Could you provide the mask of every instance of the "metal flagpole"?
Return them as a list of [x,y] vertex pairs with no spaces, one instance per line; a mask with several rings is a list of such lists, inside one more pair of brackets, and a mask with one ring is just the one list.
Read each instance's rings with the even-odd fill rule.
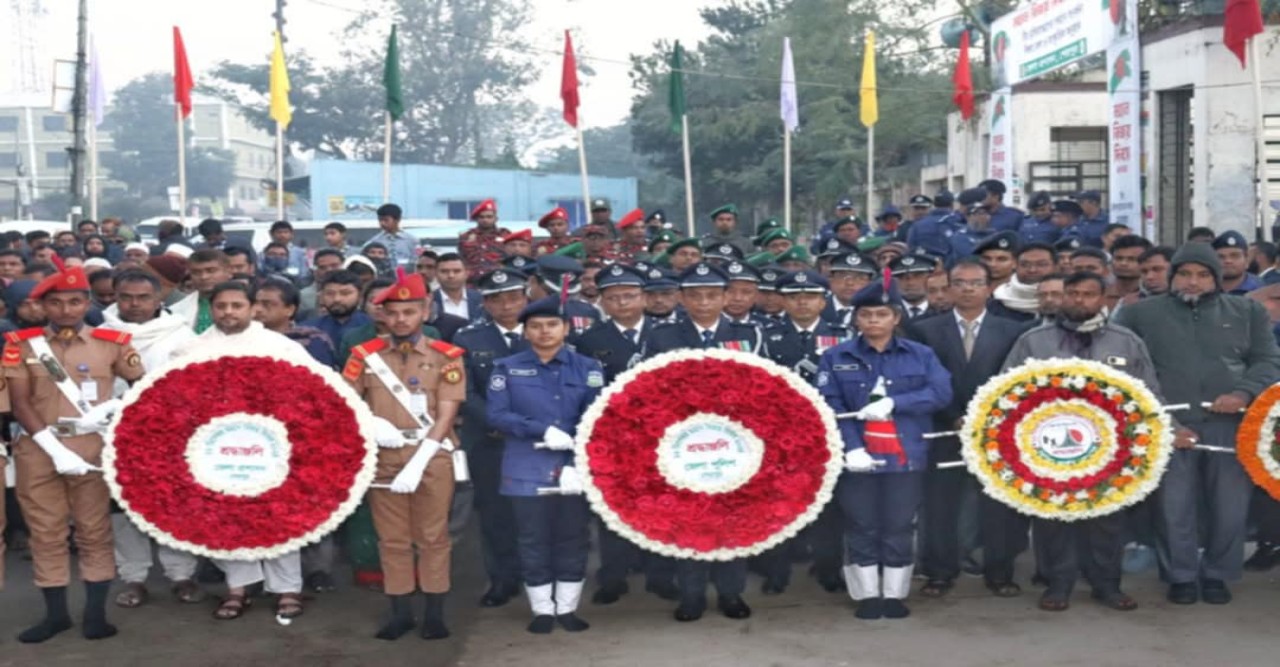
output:
[[277,220],[285,220],[285,205],[283,183],[283,161],[284,157],[283,142],[283,127],[277,120],[276,145],[276,185],[277,207]]
[[874,144],[875,125],[868,127],[867,152],[867,178],[866,209],[864,213],[864,217],[867,221],[874,217]]
[[95,113],[95,117],[88,127],[89,167],[89,187],[90,220],[99,221],[98,212],[99,198],[98,175],[98,147],[96,126],[98,120]]
[[584,213],[589,219],[591,205],[584,137],[580,121],[576,128],[581,176]]
[[1259,47],[1260,35],[1256,35],[1249,39],[1249,56],[1255,111],[1256,133],[1256,147],[1255,176],[1257,184],[1257,226],[1254,239],[1263,240],[1267,224],[1268,209],[1267,154],[1264,100],[1261,76],[1261,56]]
[[186,184],[185,157],[185,124],[183,116],[181,103],[177,102],[175,106],[175,114],[177,122],[178,146],[178,163],[179,195],[178,199],[180,220],[185,220],[186,212],[186,199],[187,195]]
[[386,118],[384,138],[385,143],[384,152],[383,177],[382,199],[383,203],[390,202],[391,162],[391,145],[393,124],[393,120],[390,111],[386,111]]
[[695,225],[694,214],[695,207],[694,203],[691,170],[691,157],[687,114],[682,114],[681,118],[682,128],[683,160],[684,164],[687,236],[693,237]]
[[784,225],[788,232],[794,233],[792,226],[791,197],[792,193],[791,182],[791,131],[784,129]]

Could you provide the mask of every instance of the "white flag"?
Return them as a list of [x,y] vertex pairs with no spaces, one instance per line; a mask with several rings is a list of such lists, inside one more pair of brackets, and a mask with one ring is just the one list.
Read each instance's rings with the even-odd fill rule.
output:
[[101,63],[96,47],[96,41],[91,41],[90,51],[88,100],[89,104],[89,110],[92,114],[94,127],[101,127],[105,113],[106,95],[105,83],[102,76]]
[[784,38],[784,50],[782,63],[780,100],[781,106],[781,117],[787,132],[794,132],[798,127],[799,122],[796,86],[792,55],[789,38]]

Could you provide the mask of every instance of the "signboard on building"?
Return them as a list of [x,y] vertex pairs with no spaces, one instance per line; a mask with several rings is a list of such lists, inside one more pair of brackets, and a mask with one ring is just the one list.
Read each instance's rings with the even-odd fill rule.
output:
[[1125,3],[1124,18],[1107,53],[1109,105],[1109,209],[1111,222],[1126,225],[1135,231],[1154,232],[1143,228],[1141,127],[1141,73],[1137,20],[1137,0],[1111,0]]
[[1012,90],[1006,86],[993,92],[990,104],[990,124],[988,166],[988,178],[999,180],[1008,184],[1012,182],[1015,173],[1014,165],[1012,108]]
[[1136,15],[1136,10],[1129,11],[1128,0],[1035,0],[1023,3],[991,24],[994,87],[1001,88],[1036,78],[1072,63],[1086,56],[1108,48],[1127,13]]

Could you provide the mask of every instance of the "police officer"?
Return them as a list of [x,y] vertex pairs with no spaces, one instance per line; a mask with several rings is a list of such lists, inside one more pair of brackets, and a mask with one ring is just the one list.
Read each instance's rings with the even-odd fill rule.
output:
[[[733,323],[723,313],[729,276],[724,270],[706,263],[698,263],[682,273],[679,279],[681,299],[686,311],[686,318],[675,323],[655,327],[644,344],[642,357],[648,358],[671,350],[721,348],[763,354],[763,340],[757,327]],[[676,566],[681,599],[673,617],[678,621],[686,622],[700,619],[706,608],[706,586],[709,578],[713,580],[719,597],[718,604],[722,613],[728,618],[745,619],[751,615],[750,608],[741,597],[745,587],[746,565],[744,560],[710,563],[682,559]]]
[[593,306],[576,297],[581,293],[581,277],[584,271],[582,264],[571,258],[558,255],[550,255],[537,258],[535,273],[529,277],[528,292],[530,300],[536,300],[549,296],[559,296],[563,287],[569,295],[565,310],[571,329],[571,334],[575,336],[582,334],[601,319],[600,312]]
[[645,314],[656,324],[669,324],[674,323],[684,315],[679,303],[679,283],[675,276],[668,271],[660,267],[653,266],[649,268],[643,290],[645,299]]
[[[810,384],[814,384],[821,355],[827,350],[849,339],[851,335],[849,328],[831,324],[821,318],[827,299],[828,281],[815,271],[790,272],[779,279],[777,288],[785,307],[785,315],[780,323],[769,326],[764,332],[769,359],[794,371]],[[824,590],[835,592],[841,589],[840,573],[843,557],[842,524],[838,503],[832,502],[825,507],[817,520],[801,537],[811,545],[813,556],[812,572]],[[790,550],[783,545],[766,554],[764,594],[782,593],[789,581],[791,565]]]
[[727,263],[722,267],[729,276],[724,312],[733,322],[764,327],[765,323],[754,310],[759,293],[760,273],[755,267],[738,260],[734,260]]
[[[575,615],[586,577],[589,512],[572,452],[577,424],[604,384],[604,372],[598,361],[572,351],[565,344],[570,328],[560,299],[552,295],[529,304],[519,315],[531,348],[497,361],[488,384],[487,421],[504,435],[501,493],[511,498],[516,514],[517,542],[523,579],[534,617],[527,630],[540,635],[551,632],[556,622],[569,632],[585,631],[590,626]],[[554,489],[559,492],[540,496],[540,489]]]
[[831,297],[823,311],[822,318],[830,324],[843,327],[851,327],[853,309],[852,300],[855,295],[874,280],[880,270],[873,259],[857,251],[844,254],[836,256],[831,263],[829,279],[831,290]]
[[388,333],[356,346],[342,373],[378,419],[377,437],[378,453],[377,480],[391,487],[371,489],[368,493],[384,576],[383,588],[390,600],[391,618],[376,634],[379,639],[395,640],[413,627],[412,597],[420,587],[425,595],[424,620],[420,635],[425,639],[440,639],[450,636],[444,621],[444,599],[450,587],[451,541],[447,523],[454,491],[453,443],[455,421],[466,394],[463,348],[423,336],[421,326],[426,317],[428,292],[422,275],[412,272],[375,296],[372,303],[380,304]]
[[832,260],[837,256],[856,251],[857,247],[854,243],[851,243],[839,238],[832,237],[822,244],[815,256],[815,267],[819,273],[825,276],[829,276]]
[[668,223],[664,210],[658,209],[651,212],[644,220],[646,232],[646,238],[652,240],[659,234],[665,230],[670,229],[671,225]]
[[949,259],[951,263],[975,255],[977,247],[981,245],[990,237],[996,233],[990,226],[990,216],[985,207],[979,203],[967,205],[966,214],[967,227],[959,231],[950,238],[950,248]]
[[22,643],[40,643],[71,627],[66,594],[70,580],[69,527],[74,522],[81,577],[85,582],[86,598],[81,633],[90,640],[115,636],[116,629],[106,621],[105,606],[109,585],[115,574],[109,491],[98,467],[104,443],[100,434],[116,403],[107,403],[116,377],[132,383],[141,377],[144,369],[127,333],[85,326],[84,319],[90,305],[89,283],[83,269],[76,267],[61,270],[37,284],[29,297],[40,302],[50,323],[45,327],[8,332],[2,360],[14,417],[24,432],[15,445],[18,501],[29,530],[35,582],[43,594],[46,611],[43,621],[19,634]]
[[933,261],[915,254],[910,254],[890,261],[889,268],[903,300],[898,304],[903,310],[905,319],[911,320],[935,314],[928,301],[927,278],[934,273],[935,265]]
[[1023,221],[1019,230],[1023,243],[1054,243],[1062,236],[1063,228],[1055,223],[1052,201],[1048,193],[1038,192],[1031,197],[1028,204],[1030,212]]
[[1223,293],[1238,295],[1243,295],[1263,286],[1261,281],[1254,275],[1248,271],[1248,245],[1244,236],[1237,231],[1229,230],[1216,237],[1211,245],[1218,257],[1221,267],[1221,285]]
[[837,494],[845,519],[846,566],[843,570],[850,595],[858,604],[856,616],[863,619],[905,618],[910,612],[903,602],[909,594],[913,565],[914,520],[923,495],[924,470],[928,459],[928,445],[922,436],[932,428],[932,414],[948,405],[952,397],[950,375],[929,347],[894,336],[902,319],[896,287],[878,281],[860,291],[854,298],[856,326],[860,336],[826,351],[820,360],[817,384],[820,393],[837,413],[855,412],[851,419],[840,420],[847,472],[838,483]]
[[1024,212],[1019,209],[1004,205],[1003,198],[1007,191],[1006,185],[1002,181],[995,179],[989,179],[980,183],[978,188],[985,190],[986,194],[982,202],[991,215],[991,227],[998,231],[1018,231],[1025,216]]
[[758,287],[757,305],[754,312],[757,316],[757,321],[765,326],[770,326],[784,321],[785,315],[785,306],[777,286],[780,279],[785,273],[778,266],[767,265],[759,269],[760,281]]
[[915,223],[926,217],[929,213],[933,206],[933,200],[926,195],[920,194],[916,194],[911,197],[908,202],[909,212],[909,222]]
[[885,205],[879,214],[874,217],[877,224],[877,229],[871,233],[873,237],[882,237],[905,242],[909,229],[902,227],[902,212],[894,205]]
[[1068,275],[1072,272],[1070,268],[1072,254],[1084,246],[1079,237],[1071,237],[1061,238],[1053,244],[1056,260],[1056,272],[1064,275]]
[[744,258],[744,254],[738,247],[731,243],[727,242],[718,242],[714,243],[704,243],[702,250],[702,259],[715,266],[721,266],[733,260],[742,261]]
[[495,607],[504,605],[519,592],[520,572],[515,537],[515,520],[510,500],[499,493],[503,444],[501,436],[487,421],[486,396],[489,379],[496,361],[528,348],[518,316],[528,302],[525,292],[526,275],[516,269],[504,268],[482,275],[478,284],[487,318],[459,331],[453,341],[467,351],[464,356],[467,384],[466,399],[461,408],[461,436],[467,449],[475,496],[475,507],[479,515],[482,555],[490,586],[479,601],[482,607]]
[[997,288],[1010,280],[1016,268],[1016,258],[1019,247],[1019,238],[1017,233],[1013,231],[1003,231],[991,235],[974,248],[974,252],[990,270],[992,285]]
[[[644,313],[645,303],[643,289],[646,284],[645,276],[633,268],[615,265],[602,270],[597,279],[602,294],[601,301],[608,319],[594,326],[574,342],[577,351],[598,361],[604,369],[606,384],[610,383],[638,360],[646,337],[655,326]],[[600,566],[597,574],[599,589],[593,594],[592,601],[598,604],[612,604],[628,591],[626,579],[629,568],[643,561],[646,573],[646,590],[670,600],[679,599],[674,582],[674,563],[669,559],[649,554],[642,554],[638,548],[599,522]]]
[[[912,225],[907,237],[908,244],[914,247],[925,247],[938,254],[947,255],[950,249],[952,237],[966,228],[965,218],[953,210],[954,195],[944,189],[932,200],[922,195],[916,195],[934,207]],[[912,203],[913,208],[917,205],[914,197]]]
[[1085,219],[1083,210],[1079,203],[1069,200],[1060,200],[1054,203],[1054,219],[1056,224],[1063,229],[1061,238],[1079,238],[1083,245],[1102,249],[1102,237],[1106,230],[1107,223],[1103,221]]

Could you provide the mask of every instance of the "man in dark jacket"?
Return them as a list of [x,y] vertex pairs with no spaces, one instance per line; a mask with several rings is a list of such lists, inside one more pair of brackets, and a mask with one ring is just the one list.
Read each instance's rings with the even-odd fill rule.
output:
[[[1173,455],[1159,491],[1158,555],[1170,586],[1168,598],[1176,604],[1193,604],[1199,597],[1209,604],[1226,604],[1232,599],[1225,582],[1241,578],[1247,512],[1252,486],[1236,456],[1190,448],[1196,441],[1233,448],[1242,411],[1257,395],[1280,378],[1280,355],[1265,308],[1246,298],[1223,293],[1219,260],[1209,244],[1189,243],[1178,250],[1171,264],[1170,293],[1145,299],[1119,310],[1115,322],[1134,331],[1147,343],[1168,403],[1189,403],[1191,409],[1177,413],[1178,422],[1196,433],[1190,444]],[[1204,508],[1204,525],[1197,521],[1198,508]]]

